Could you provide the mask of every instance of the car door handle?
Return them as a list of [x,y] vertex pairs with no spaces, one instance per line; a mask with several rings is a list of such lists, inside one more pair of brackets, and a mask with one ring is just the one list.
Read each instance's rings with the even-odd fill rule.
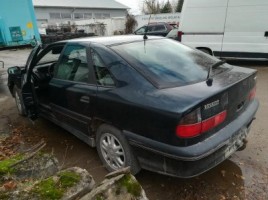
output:
[[268,31],[266,31],[264,35],[266,37],[268,37]]
[[80,98],[80,102],[86,103],[90,103],[90,98],[87,96],[83,96]]

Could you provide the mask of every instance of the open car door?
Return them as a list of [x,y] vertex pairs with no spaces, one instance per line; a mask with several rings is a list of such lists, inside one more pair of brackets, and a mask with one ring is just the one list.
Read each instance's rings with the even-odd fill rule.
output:
[[37,57],[41,49],[41,45],[39,44],[33,49],[27,61],[26,66],[26,72],[23,76],[22,79],[22,83],[21,90],[22,98],[27,114],[28,117],[32,120],[36,120],[38,117],[38,108],[37,106],[38,104],[35,92],[34,85],[32,78],[32,72],[35,65],[37,61]]

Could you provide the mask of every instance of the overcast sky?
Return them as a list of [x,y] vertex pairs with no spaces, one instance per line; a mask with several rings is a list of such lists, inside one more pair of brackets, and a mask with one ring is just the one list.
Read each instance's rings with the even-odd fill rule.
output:
[[141,14],[141,9],[143,0],[115,0],[131,8],[130,12],[135,15],[137,14]]
[[[136,15],[141,14],[141,8],[142,10],[144,0],[116,0],[117,2],[121,2],[120,3],[125,5],[131,8],[130,11],[130,13]],[[169,1],[173,6],[173,4],[177,5],[178,0],[169,0]],[[160,4],[162,4],[168,1],[166,0],[159,0]]]

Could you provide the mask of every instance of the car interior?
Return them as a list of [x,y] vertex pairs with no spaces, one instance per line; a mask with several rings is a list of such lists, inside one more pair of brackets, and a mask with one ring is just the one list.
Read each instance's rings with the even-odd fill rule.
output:
[[104,64],[99,55],[93,50],[91,50],[92,59],[94,67],[96,79],[98,84],[104,86],[113,86],[114,84],[114,82],[109,71],[105,65]]
[[64,46],[60,45],[61,46],[55,46],[50,49],[46,50],[48,51],[43,51],[38,55],[39,59],[39,60],[36,64],[36,65],[33,69],[32,77],[32,81],[34,85],[36,94],[40,102],[46,101],[46,96],[48,95],[45,95],[48,88],[48,84],[52,77],[54,72],[54,68],[57,63],[62,50],[63,50]]

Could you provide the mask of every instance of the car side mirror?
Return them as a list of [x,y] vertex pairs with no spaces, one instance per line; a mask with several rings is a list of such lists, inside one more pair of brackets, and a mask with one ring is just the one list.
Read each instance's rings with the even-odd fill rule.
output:
[[0,68],[4,68],[4,62],[2,61],[0,61]]
[[10,74],[13,75],[20,75],[21,74],[21,70],[20,67],[16,66],[8,68],[8,71],[7,69],[9,76]]

